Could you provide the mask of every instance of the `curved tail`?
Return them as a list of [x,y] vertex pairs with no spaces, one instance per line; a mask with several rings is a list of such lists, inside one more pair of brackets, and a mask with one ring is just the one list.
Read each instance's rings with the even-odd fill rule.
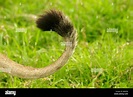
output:
[[64,51],[62,55],[53,63],[43,68],[36,68],[25,66],[24,66],[13,61],[5,56],[1,54],[0,55],[0,71],[5,72],[14,76],[17,76],[21,78],[33,79],[38,78],[42,78],[48,76],[52,74],[58,70],[63,66],[64,66],[70,57],[73,53],[74,50],[76,46],[76,31],[71,23],[67,17],[60,11],[52,10],[50,10],[45,13],[45,14],[40,16],[36,22],[37,23],[37,27],[44,31],[48,31],[50,30],[54,31],[64,38],[64,39],[66,46]]

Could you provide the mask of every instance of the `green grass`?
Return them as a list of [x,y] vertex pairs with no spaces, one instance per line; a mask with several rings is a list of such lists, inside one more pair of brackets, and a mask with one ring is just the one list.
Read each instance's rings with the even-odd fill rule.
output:
[[[132,88],[133,86],[133,24],[133,0],[70,0],[21,0],[0,0],[0,52],[4,54],[13,60],[17,62],[28,66],[39,67],[43,67],[53,62],[60,56],[64,49],[65,48],[61,44],[63,41],[61,37],[55,33],[49,31],[45,32],[40,31],[36,26],[35,21],[35,16],[42,14],[44,10],[53,9],[58,9],[63,11],[71,20],[77,30],[78,36],[78,44],[73,55],[70,59],[68,63],[56,73],[45,78],[38,79],[32,80],[23,79],[16,77],[0,72],[0,87],[3,88],[9,87],[18,88],[37,88],[35,87],[44,88],[106,88],[119,88],[117,87]],[[117,32],[110,32],[109,28],[110,29],[113,29]]]

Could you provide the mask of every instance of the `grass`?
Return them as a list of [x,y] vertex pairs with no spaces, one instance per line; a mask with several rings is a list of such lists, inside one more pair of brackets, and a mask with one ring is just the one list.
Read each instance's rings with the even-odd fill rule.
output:
[[36,26],[35,21],[35,17],[43,13],[44,10],[53,9],[58,9],[63,11],[71,20],[77,30],[78,36],[78,44],[73,55],[70,59],[68,63],[56,73],[45,78],[38,79],[32,80],[23,79],[16,77],[0,72],[0,87],[3,88],[9,87],[12,88],[67,88],[117,88],[119,87],[123,88],[132,88],[133,86],[133,28],[132,24],[133,20],[133,4],[132,0],[98,0],[100,1],[92,0],[33,0],[1,0],[0,3],[0,52],[4,54],[13,60],[17,62],[28,66],[39,67],[43,67],[53,62],[60,56],[64,49],[65,48],[61,44],[63,41],[61,37],[55,33],[49,31],[45,32],[40,31]]

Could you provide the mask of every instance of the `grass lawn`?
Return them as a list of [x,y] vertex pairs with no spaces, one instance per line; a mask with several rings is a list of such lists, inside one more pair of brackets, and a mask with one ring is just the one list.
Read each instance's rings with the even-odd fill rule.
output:
[[24,79],[12,76],[2,72],[0,72],[0,87],[3,88],[37,88],[35,87],[42,88],[98,88],[119,88],[117,87],[132,88],[133,86],[133,0],[70,0],[0,0],[0,53],[4,54],[13,60],[19,63],[27,66],[38,67],[43,67],[55,61],[62,53],[65,47],[62,44],[63,40],[60,36],[53,32],[49,31],[44,32],[40,30],[36,27],[35,21],[37,16],[44,13],[45,10],[52,9],[57,9],[63,11],[71,20],[73,24],[77,30],[78,36],[78,44],[76,48],[74,53],[66,65],[54,74],[44,78],[32,80]]

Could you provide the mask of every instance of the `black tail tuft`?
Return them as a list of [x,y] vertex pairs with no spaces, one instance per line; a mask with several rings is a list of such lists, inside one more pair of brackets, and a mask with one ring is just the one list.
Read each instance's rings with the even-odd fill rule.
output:
[[40,15],[39,19],[36,21],[37,25],[37,27],[44,31],[48,31],[51,30],[56,32],[63,37],[69,37],[73,30],[74,30],[73,26],[69,20],[61,11],[51,10],[49,11],[47,11],[46,14],[42,15]]

